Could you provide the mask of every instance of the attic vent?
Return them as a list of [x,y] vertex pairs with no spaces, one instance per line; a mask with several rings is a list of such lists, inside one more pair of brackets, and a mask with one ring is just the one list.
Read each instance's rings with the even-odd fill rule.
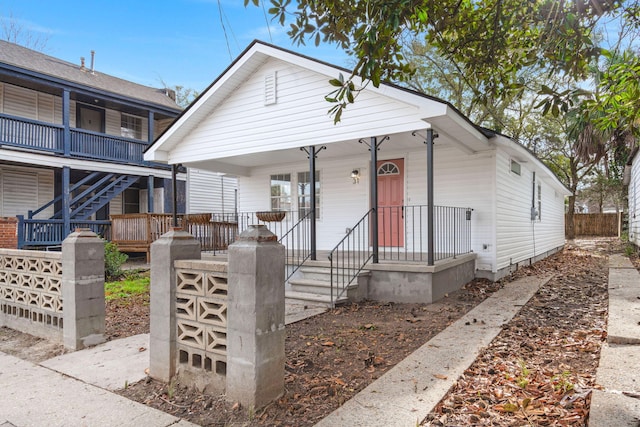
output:
[[277,100],[277,76],[275,70],[274,72],[265,76],[265,92],[264,105],[269,105],[276,104]]

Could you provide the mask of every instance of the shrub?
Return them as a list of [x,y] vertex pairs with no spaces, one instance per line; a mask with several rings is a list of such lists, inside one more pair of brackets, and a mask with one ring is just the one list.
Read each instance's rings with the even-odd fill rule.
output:
[[117,245],[111,242],[105,242],[105,277],[107,281],[114,281],[119,279],[123,275],[122,266],[128,259],[128,255],[122,253],[118,250]]

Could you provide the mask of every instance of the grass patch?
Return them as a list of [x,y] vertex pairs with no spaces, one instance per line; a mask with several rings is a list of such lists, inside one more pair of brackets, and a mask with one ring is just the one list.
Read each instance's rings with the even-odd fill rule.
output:
[[149,292],[150,278],[148,274],[135,273],[131,274],[128,274],[122,279],[118,281],[108,282],[105,283],[105,296],[106,300],[124,299],[140,295],[148,295]]

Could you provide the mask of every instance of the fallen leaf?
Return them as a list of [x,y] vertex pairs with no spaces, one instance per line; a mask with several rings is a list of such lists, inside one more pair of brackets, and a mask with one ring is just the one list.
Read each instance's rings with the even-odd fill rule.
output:
[[437,374],[432,375],[436,378],[443,380],[445,380],[449,377],[445,376],[447,375]]

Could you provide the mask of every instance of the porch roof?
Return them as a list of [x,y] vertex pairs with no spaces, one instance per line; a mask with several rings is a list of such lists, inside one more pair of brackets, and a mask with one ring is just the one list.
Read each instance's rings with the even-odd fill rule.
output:
[[[326,82],[342,73],[348,75],[350,71],[255,40],[225,72],[206,89],[146,151],[145,159],[240,175],[246,175],[251,167],[276,162],[300,161],[299,147],[314,145],[331,145],[325,157],[342,157],[364,153],[360,140],[390,135],[389,143],[400,149],[414,147],[424,141],[426,129],[433,128],[439,133],[438,144],[453,144],[468,154],[492,149],[489,139],[493,134],[473,124],[448,102],[390,84],[382,84],[377,88],[367,84],[354,104],[349,106],[336,126],[326,112],[332,106],[322,98],[332,90]],[[264,117],[245,118],[247,111],[239,110],[225,116],[225,122],[214,123],[218,114],[255,74],[270,64],[274,64],[294,67],[322,77],[312,82],[301,78],[295,96],[299,98],[306,96],[307,115],[298,117],[299,109],[291,109],[288,114],[273,115],[273,109],[263,108]],[[213,140],[212,135],[225,134],[232,143]],[[305,120],[304,124],[289,132],[285,131],[288,127],[296,127],[299,120]],[[306,88],[317,90],[314,94],[306,94]],[[211,127],[207,134],[204,129],[207,126]],[[320,79],[325,86],[317,84]]]

